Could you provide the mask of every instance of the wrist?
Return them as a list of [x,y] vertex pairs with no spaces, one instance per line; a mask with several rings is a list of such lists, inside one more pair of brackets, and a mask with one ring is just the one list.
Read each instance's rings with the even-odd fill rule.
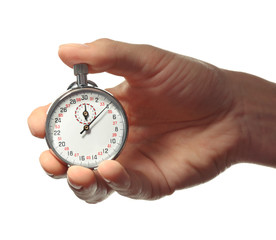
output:
[[227,71],[234,85],[237,100],[235,104],[237,120],[240,122],[240,126],[242,143],[239,147],[240,156],[238,161],[253,163],[276,167],[276,84],[246,73],[234,72]]

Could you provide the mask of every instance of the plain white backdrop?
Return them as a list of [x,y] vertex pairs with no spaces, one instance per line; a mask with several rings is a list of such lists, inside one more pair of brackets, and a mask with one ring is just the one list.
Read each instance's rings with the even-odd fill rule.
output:
[[[271,168],[247,164],[240,164],[232,167],[215,179],[203,185],[177,192],[171,196],[155,201],[145,201],[128,199],[114,193],[107,201],[95,205],[89,205],[76,198],[67,185],[66,180],[55,180],[48,177],[41,168],[38,159],[41,152],[47,148],[45,141],[31,136],[27,124],[27,117],[33,109],[41,105],[46,105],[60,95],[75,78],[72,70],[63,64],[57,54],[59,44],[72,42],[83,43],[105,37],[126,42],[149,44],[206,61],[223,68],[251,73],[275,82],[276,78],[275,56],[276,52],[276,18],[274,1],[223,1],[219,0],[167,1],[142,0],[138,1],[93,1],[51,1],[14,0],[0,2],[0,9],[1,39],[0,37],[1,105],[0,131],[1,135],[0,166],[0,239],[121,239],[214,239],[276,239],[275,225],[276,207],[276,170]],[[115,86],[124,79],[103,73],[88,77],[103,88]]]

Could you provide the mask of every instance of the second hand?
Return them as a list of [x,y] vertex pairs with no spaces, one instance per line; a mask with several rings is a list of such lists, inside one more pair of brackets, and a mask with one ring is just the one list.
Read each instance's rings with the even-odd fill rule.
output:
[[88,131],[91,124],[103,113],[105,109],[109,107],[110,103],[111,104],[113,103],[111,102],[108,104],[107,104],[105,108],[92,120],[89,124],[85,125],[83,129],[80,133],[81,135],[84,131]]

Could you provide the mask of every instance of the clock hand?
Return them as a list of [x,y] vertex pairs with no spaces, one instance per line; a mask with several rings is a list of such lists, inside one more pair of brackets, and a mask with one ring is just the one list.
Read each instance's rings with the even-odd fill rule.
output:
[[83,129],[80,133],[81,135],[84,131],[88,131],[91,124],[103,113],[105,109],[109,107],[109,105],[113,102],[109,102],[111,103],[107,104],[105,108],[88,124],[83,126],[85,127]]
[[84,104],[85,108],[85,112],[84,110],[83,115],[86,121],[87,121],[89,114],[86,108],[86,104]]

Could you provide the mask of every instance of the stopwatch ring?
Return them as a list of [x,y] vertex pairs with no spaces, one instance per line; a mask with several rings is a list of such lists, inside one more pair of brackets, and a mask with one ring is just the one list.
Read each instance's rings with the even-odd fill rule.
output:
[[[73,82],[68,86],[67,90],[70,90],[76,88],[80,88],[80,87],[77,83],[77,81],[74,82]],[[90,80],[87,80],[87,86],[85,87],[89,86],[94,88],[98,88],[97,84]]]

